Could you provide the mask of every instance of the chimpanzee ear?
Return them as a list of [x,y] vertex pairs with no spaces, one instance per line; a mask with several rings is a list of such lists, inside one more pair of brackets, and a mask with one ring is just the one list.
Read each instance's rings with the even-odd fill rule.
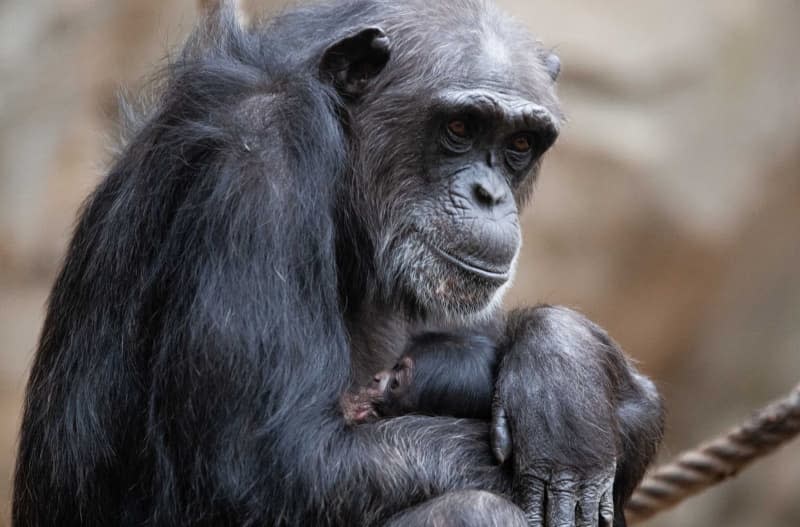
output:
[[545,57],[544,61],[547,71],[553,81],[556,81],[560,72],[561,68],[561,62],[558,56],[555,53],[551,52]]
[[337,42],[325,50],[320,65],[320,75],[323,80],[331,82],[342,95],[355,98],[364,93],[369,82],[383,70],[390,57],[389,39],[381,29],[376,27],[366,28],[351,36]]
[[410,356],[406,355],[399,360],[398,365],[401,369],[413,369],[414,365],[414,361],[413,360]]

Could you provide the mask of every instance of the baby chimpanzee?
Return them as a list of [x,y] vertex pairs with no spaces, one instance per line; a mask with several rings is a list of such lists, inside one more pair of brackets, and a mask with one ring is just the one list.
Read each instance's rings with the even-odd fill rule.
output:
[[456,338],[451,334],[427,333],[413,339],[396,365],[390,370],[383,370],[375,375],[370,385],[345,394],[341,402],[346,421],[351,424],[368,422],[381,417],[397,416],[410,413],[489,419],[497,359],[495,343],[488,337],[478,334],[467,334]]

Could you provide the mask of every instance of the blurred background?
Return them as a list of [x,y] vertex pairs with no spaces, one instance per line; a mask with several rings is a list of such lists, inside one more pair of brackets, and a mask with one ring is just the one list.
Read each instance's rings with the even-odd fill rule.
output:
[[[569,121],[545,165],[533,204],[524,215],[525,245],[519,276],[508,302],[513,305],[543,301],[573,305],[604,326],[660,385],[669,407],[668,434],[662,460],[740,421],[770,399],[783,394],[800,380],[800,4],[795,0],[649,0],[608,0],[604,2],[505,0],[499,2],[525,21],[547,45],[556,47],[563,63],[560,92]],[[199,0],[7,0],[0,2],[0,525],[7,525],[16,436],[25,381],[42,320],[46,297],[68,240],[78,206],[103,173],[115,138],[116,94],[122,87],[136,93],[149,73],[179,44],[196,20]],[[718,525],[795,527],[800,524],[800,444],[799,440],[724,485],[649,523],[654,526]],[[252,0],[246,10],[275,9],[286,3]]]

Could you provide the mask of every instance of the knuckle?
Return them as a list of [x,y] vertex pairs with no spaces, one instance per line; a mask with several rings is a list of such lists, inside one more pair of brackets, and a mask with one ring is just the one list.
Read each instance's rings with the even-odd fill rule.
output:
[[578,486],[576,481],[571,479],[559,479],[550,481],[548,488],[551,494],[557,498],[566,498],[574,495]]
[[526,518],[537,520],[544,520],[544,509],[537,504],[533,504],[529,503],[523,506]]
[[590,506],[590,505],[599,501],[600,494],[599,490],[594,486],[586,486],[584,485],[581,491],[581,501],[585,508]]
[[569,472],[561,472],[556,474],[551,478],[550,485],[554,492],[562,491],[567,492],[574,492],[578,485],[580,479],[575,473]]
[[538,512],[525,512],[525,517],[528,525],[533,526],[539,526],[544,525],[544,519],[542,513]]
[[522,490],[524,494],[531,494],[536,491],[543,491],[547,484],[547,478],[531,474],[522,474],[516,477],[516,485]]
[[552,478],[553,474],[553,465],[551,462],[544,460],[533,460],[525,462],[523,466],[518,471],[518,477],[522,479],[531,479],[540,480],[546,482]]
[[595,524],[598,514],[598,510],[596,507],[591,510],[582,511],[580,520],[582,524],[591,525]]

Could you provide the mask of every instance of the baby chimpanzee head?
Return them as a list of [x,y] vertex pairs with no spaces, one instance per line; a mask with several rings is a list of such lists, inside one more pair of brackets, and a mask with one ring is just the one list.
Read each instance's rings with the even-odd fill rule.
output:
[[342,408],[348,423],[359,423],[387,417],[416,413],[476,418],[489,418],[496,362],[496,350],[493,341],[481,335],[462,335],[457,337],[438,333],[427,333],[414,339],[404,354],[394,367],[377,373],[370,384],[353,393],[347,393],[342,399]]
[[391,370],[384,370],[375,375],[372,382],[372,388],[382,395],[374,403],[379,416],[396,416],[414,412],[420,408],[419,400],[420,394],[419,386],[413,382],[415,370],[415,361],[411,355],[404,355]]
[[348,392],[343,395],[341,402],[342,409],[346,420],[349,424],[355,424],[373,421],[381,416],[395,416],[413,412],[416,408],[411,398],[415,396],[414,392],[411,388],[414,360],[407,355],[402,357],[392,369],[379,371],[368,386],[359,388],[356,392]]

